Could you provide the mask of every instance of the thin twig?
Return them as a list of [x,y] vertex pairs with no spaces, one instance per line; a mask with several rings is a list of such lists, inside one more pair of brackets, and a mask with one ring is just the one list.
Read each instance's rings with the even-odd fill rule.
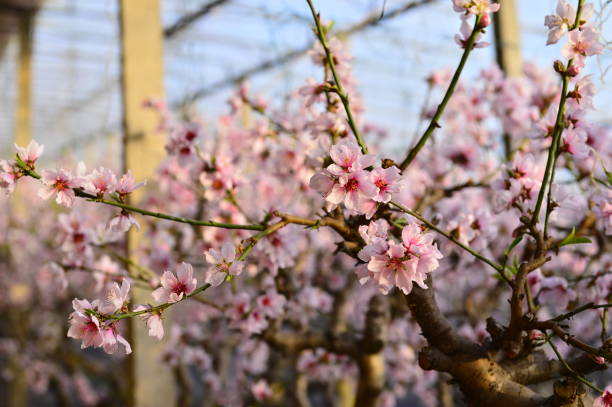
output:
[[481,30],[480,25],[481,16],[480,15],[476,17],[472,32],[465,45],[465,48],[458,66],[452,78],[448,88],[429,125],[415,146],[411,149],[406,157],[400,165],[400,169],[406,169],[424,146],[437,127],[440,127],[439,121],[445,109],[453,94],[464,67],[476,41],[476,39]]
[[320,15],[317,13],[311,0],[306,0],[312,13],[316,28],[316,34],[325,53],[326,61],[332,74],[337,93],[344,107],[349,125],[364,155],[368,153],[368,149],[358,128],[351,109],[348,95],[344,90],[339,76],[336,69],[334,59],[326,39],[326,33],[320,22]]

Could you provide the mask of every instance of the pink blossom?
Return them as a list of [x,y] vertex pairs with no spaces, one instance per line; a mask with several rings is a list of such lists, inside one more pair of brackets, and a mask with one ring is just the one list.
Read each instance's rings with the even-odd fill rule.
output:
[[529,334],[529,339],[533,341],[538,341],[545,340],[546,337],[545,334],[540,331],[536,330],[532,330]]
[[[162,313],[153,311],[154,312],[148,312],[140,316],[144,319],[148,329],[148,335],[154,337],[160,340],[164,337],[164,329],[161,314]],[[138,312],[151,309],[151,305],[137,305],[133,311]]]
[[265,265],[275,274],[279,268],[286,268],[295,265],[295,257],[300,250],[300,241],[299,236],[294,227],[289,226],[281,229],[267,236],[258,242],[258,252],[265,253]]
[[320,193],[323,197],[327,197],[331,192],[335,184],[335,180],[328,171],[325,170],[314,174],[311,178],[309,182],[309,187]]
[[366,155],[362,154],[361,149],[357,144],[350,139],[343,139],[343,140],[332,146],[330,150],[330,156],[334,163],[328,166],[327,169],[330,173],[338,177],[361,170],[373,165],[375,160],[375,156],[370,154]]
[[562,143],[560,147],[561,151],[566,152],[572,155],[577,159],[585,158],[589,155],[590,149],[587,143],[587,136],[586,132],[582,129],[571,128],[564,131],[562,137]]
[[309,375],[312,379],[319,380],[323,382],[328,382],[336,380],[341,377],[348,375],[354,374],[356,368],[349,356],[332,353],[322,348],[317,348],[314,350],[306,350],[301,353],[297,362],[297,370],[305,374]]
[[91,303],[87,300],[74,299],[72,303],[74,311],[70,315],[69,321],[70,325],[67,336],[74,339],[81,339],[82,343],[81,348],[92,347],[98,347],[102,346],[104,339],[101,333],[101,324],[97,317],[86,312],[87,309],[95,310],[98,306],[98,302],[94,301]]
[[377,254],[372,256],[368,264],[368,270],[373,273],[373,277],[386,293],[391,287],[396,286],[406,294],[410,293],[414,281],[422,288],[427,288],[424,282],[426,275],[437,268],[439,264],[438,259],[443,257],[433,242],[433,236],[428,233],[423,233],[417,224],[413,223],[404,227],[402,231],[402,244],[392,241],[388,241],[388,249],[383,255]]
[[[373,256],[378,255],[383,256],[388,250],[387,236],[389,226],[386,220],[380,218],[379,220],[370,222],[367,226],[363,225],[359,227],[359,233],[367,245],[363,249],[359,251],[358,256],[363,262],[368,263]],[[374,276],[372,272],[368,270],[367,265],[368,264],[362,264],[357,266],[355,271],[358,277],[360,284],[364,284]]]
[[312,286],[307,286],[301,290],[298,296],[300,304],[304,307],[310,308],[316,310],[320,312],[330,312],[333,302],[332,297],[320,288]]
[[132,352],[130,345],[124,337],[120,335],[117,328],[115,324],[111,324],[101,328],[101,334],[103,338],[103,342],[102,346],[105,352],[109,354],[113,354],[118,350],[118,346],[121,345],[124,347],[125,353],[126,355]]
[[500,7],[500,3],[493,3],[489,0],[453,0],[453,5],[454,11],[459,12],[465,12],[466,14],[479,15],[485,15],[491,13],[497,12]]
[[333,187],[330,193],[326,196],[326,200],[331,203],[336,205],[343,202],[348,209],[361,213],[367,212],[367,202],[369,198],[373,198],[377,193],[377,188],[371,180],[368,172],[362,170],[358,170],[346,175],[339,177],[338,182]]
[[100,312],[107,314],[112,314],[116,312],[121,310],[129,301],[130,289],[130,283],[128,279],[124,277],[121,287],[115,282],[111,286],[107,293],[106,297],[104,301],[100,307]]
[[324,88],[325,90],[325,84],[318,83],[313,79],[308,79],[308,84],[302,87],[298,91],[298,93],[305,98],[304,105],[305,107],[309,107],[316,103],[323,102],[325,95]]
[[77,251],[90,244],[92,240],[91,231],[85,224],[82,217],[80,217],[77,213],[73,212],[69,214],[60,214],[58,218],[59,221],[60,231],[58,238],[62,245],[61,247],[63,251],[70,252]]
[[606,365],[606,359],[604,357],[600,356],[595,356],[594,359],[595,363],[599,364],[600,365]]
[[182,356],[182,360],[184,364],[192,365],[197,367],[201,370],[207,370],[211,368],[212,362],[210,356],[201,348],[197,348],[193,346],[189,346],[184,348]]
[[555,44],[565,34],[574,23],[576,15],[576,11],[574,7],[565,0],[559,0],[556,10],[556,14],[545,16],[545,20],[544,24],[548,27],[549,31],[546,45]]
[[103,167],[99,167],[93,171],[90,175],[86,177],[83,186],[85,191],[91,194],[98,195],[111,194],[115,192],[117,187],[117,182],[116,175],[110,170]]
[[[457,44],[461,46],[461,48],[466,48],[467,44],[472,33],[472,28],[469,23],[465,20],[463,20],[460,27],[460,35],[455,33],[454,39]],[[474,43],[473,48],[483,48],[491,45],[487,42],[478,41],[482,35],[481,33],[478,33]]]
[[235,321],[240,321],[246,316],[250,309],[251,298],[247,292],[241,292],[231,298],[230,307],[228,313],[229,317]]
[[265,379],[260,379],[250,387],[254,398],[258,401],[263,401],[272,396],[272,390]]
[[452,71],[448,68],[436,70],[426,78],[427,83],[431,86],[436,86],[445,87],[449,83],[452,76]]
[[371,222],[367,225],[361,225],[358,230],[360,235],[364,240],[367,245],[378,240],[386,240],[387,238],[389,226],[388,222],[384,219],[380,219]]
[[[351,58],[343,42],[336,37],[331,37],[328,41],[328,45],[333,56],[335,65],[341,70],[345,70]],[[316,42],[314,48],[308,53],[314,63],[321,65],[324,65],[326,60],[326,54],[319,42]]]
[[591,82],[591,75],[586,75],[575,82],[573,91],[569,92],[568,95],[569,101],[575,103],[575,105],[579,106],[583,109],[590,109],[594,108],[592,101],[593,96],[596,94],[596,89],[595,85]]
[[264,331],[268,326],[268,322],[266,318],[266,315],[262,309],[256,306],[248,315],[247,319],[245,322],[245,328],[248,333],[253,334],[258,334]]
[[544,304],[547,304],[559,309],[566,309],[569,303],[576,299],[576,294],[574,290],[568,288],[568,284],[565,278],[557,276],[550,276],[552,277],[543,278],[540,283],[541,287],[538,296],[539,301]]
[[225,198],[227,195],[228,191],[232,191],[238,184],[238,180],[235,174],[236,170],[228,157],[222,156],[216,158],[214,168],[201,173],[199,179],[204,188],[204,195],[206,199],[213,200],[217,200]]
[[57,295],[60,294],[65,293],[68,286],[68,282],[65,270],[56,263],[50,263],[43,266],[36,275],[36,282],[41,292]]
[[71,303],[74,310],[70,316],[70,328],[68,331],[68,337],[82,340],[81,348],[86,348],[91,346],[95,348],[103,347],[106,353],[112,353],[116,352],[119,344],[123,345],[126,354],[132,353],[132,349],[127,341],[118,333],[117,328],[113,322],[106,325],[102,324],[95,315],[92,315],[86,311],[91,310],[96,311],[99,304],[97,301],[90,302],[86,300],[80,300],[76,299]]
[[[546,45],[557,43],[562,36],[568,32],[571,27],[573,27],[576,17],[576,11],[572,4],[569,3],[565,0],[559,0],[556,9],[556,14],[545,16],[545,20],[544,25],[548,27],[549,31]],[[594,13],[593,5],[589,3],[582,6],[581,15],[581,21],[579,22],[579,27],[583,25]]]
[[19,157],[28,167],[33,168],[35,163],[44,151],[44,146],[38,143],[34,140],[31,140],[27,147],[23,148],[15,144],[16,151]]
[[[386,254],[389,248],[387,240],[378,238],[370,241],[358,254],[359,259],[367,263],[375,256],[384,257]],[[359,281],[363,285],[371,279],[375,278],[375,273],[369,270],[368,264],[359,264],[355,270]]]
[[96,282],[95,291],[101,291],[107,281],[115,279],[119,277],[120,273],[120,269],[119,264],[115,262],[108,256],[104,254],[94,265],[94,270],[93,275]]
[[373,198],[374,201],[386,203],[392,199],[392,195],[396,194],[399,190],[399,186],[397,182],[401,175],[399,168],[393,166],[385,169],[381,168],[375,168],[371,173],[372,183],[378,188],[378,192]]
[[599,41],[599,33],[594,28],[586,26],[579,30],[574,30],[570,32],[568,41],[561,50],[562,55],[568,60],[573,58],[575,63],[579,66],[583,66],[586,57],[601,54],[603,50],[603,46]]
[[126,174],[122,175],[117,184],[116,191],[121,195],[125,196],[137,189],[146,184],[145,182],[136,183],[133,175],[131,171],[132,170],[128,170]]
[[263,296],[258,297],[256,301],[259,309],[261,309],[264,314],[265,315],[271,318],[275,318],[280,316],[283,313],[286,302],[286,298],[282,295],[278,294],[275,290],[268,290]]
[[44,186],[39,190],[38,194],[42,199],[46,200],[56,194],[56,202],[67,207],[71,207],[75,199],[75,194],[73,189],[81,186],[79,180],[74,178],[71,173],[63,169],[59,169],[55,170],[43,170],[41,175]]
[[593,407],[612,407],[612,385],[608,385],[604,390],[601,396],[594,400]]
[[177,266],[176,273],[169,271],[164,272],[161,279],[161,287],[152,292],[153,297],[157,302],[166,303],[164,302],[174,303],[182,300],[184,296],[191,294],[195,290],[197,283],[197,279],[193,277],[193,267],[188,263],[183,262]]
[[213,266],[207,272],[206,282],[213,286],[217,286],[224,282],[228,275],[235,276],[240,275],[245,264],[241,261],[237,260],[236,251],[234,245],[229,242],[225,242],[220,251],[212,248],[205,252],[206,261]]
[[85,406],[92,406],[99,405],[101,397],[96,391],[93,387],[86,374],[78,371],[73,377],[74,384],[79,398]]
[[599,193],[594,196],[592,200],[594,204],[593,211],[598,220],[606,235],[612,235],[612,189],[607,189],[605,192]]
[[194,141],[198,138],[198,129],[192,126],[185,127],[180,127],[173,132],[169,138],[168,142],[165,147],[168,154],[176,157],[179,165],[183,167],[195,161],[197,157]]
[[6,160],[0,160],[0,189],[6,189],[6,193],[9,194],[13,192],[17,181],[21,175],[19,168],[15,164],[10,162]]
[[140,229],[140,225],[132,215],[131,213],[123,210],[109,221],[107,229],[114,234],[122,234],[127,232],[134,225],[138,231]]
[[520,205],[526,210],[531,206],[539,190],[543,173],[543,167],[540,162],[537,162],[532,154],[522,154],[518,153],[514,159],[512,165],[508,166],[506,170],[505,177],[497,180],[493,185],[497,191],[494,197],[494,207],[496,211],[501,211],[509,208],[514,205]]

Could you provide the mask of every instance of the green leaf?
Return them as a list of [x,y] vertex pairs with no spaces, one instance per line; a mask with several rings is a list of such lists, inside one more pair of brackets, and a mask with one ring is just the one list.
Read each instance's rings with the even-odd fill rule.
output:
[[607,184],[604,180],[593,177],[593,180],[598,183],[608,188],[612,188],[612,186]]
[[498,273],[494,273],[496,274],[492,274],[492,277],[500,281],[505,281],[502,276]]
[[508,248],[504,253],[504,256],[508,257],[514,248],[521,242],[523,238],[523,234],[521,234],[514,239]]
[[611,187],[612,185],[612,172],[607,171],[607,169],[606,168],[602,166],[605,173],[607,177],[608,183]]
[[507,269],[514,275],[516,275],[518,271],[518,267],[511,266],[507,266]]
[[574,227],[569,235],[559,243],[559,247],[562,247],[568,245],[574,244],[578,244],[591,243],[592,242],[589,238],[577,236],[575,234],[575,227]]

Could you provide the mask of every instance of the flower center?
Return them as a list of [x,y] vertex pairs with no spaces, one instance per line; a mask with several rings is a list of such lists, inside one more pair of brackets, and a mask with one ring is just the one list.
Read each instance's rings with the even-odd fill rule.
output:
[[185,284],[181,282],[179,282],[172,288],[172,292],[176,294],[178,294],[185,293],[187,290],[187,288]]
[[574,51],[579,54],[585,56],[586,56],[586,54],[587,48],[585,43],[581,41],[579,42],[577,42],[574,46]]
[[68,189],[67,182],[64,180],[57,180],[54,186],[57,191],[61,191],[67,189]]
[[375,181],[375,185],[382,191],[386,190],[388,186],[388,183],[383,179],[378,179]]
[[346,183],[345,188],[348,191],[354,191],[358,190],[359,186],[359,182],[357,179],[353,178],[352,178]]
[[390,258],[387,262],[387,268],[392,270],[396,272],[402,270],[403,270],[403,264],[404,258],[394,257]]

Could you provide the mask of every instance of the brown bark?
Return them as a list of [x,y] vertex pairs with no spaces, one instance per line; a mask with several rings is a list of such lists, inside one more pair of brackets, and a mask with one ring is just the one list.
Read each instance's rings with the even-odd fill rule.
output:
[[421,328],[429,346],[423,349],[419,355],[419,365],[426,370],[437,370],[449,373],[458,384],[469,406],[477,406],[494,405],[498,407],[530,407],[541,406],[547,400],[524,385],[514,380],[510,374],[488,353],[484,347],[458,335],[444,316],[436,303],[431,278],[426,282],[430,288],[425,290],[415,286],[406,299],[412,314]]
[[366,316],[366,324],[363,338],[360,344],[356,360],[359,368],[359,378],[355,406],[360,407],[373,407],[377,406],[380,395],[384,389],[385,381],[385,362],[383,352],[388,339],[388,335],[387,328],[389,324],[390,316],[388,298],[381,295],[374,295],[370,301],[368,312]]

